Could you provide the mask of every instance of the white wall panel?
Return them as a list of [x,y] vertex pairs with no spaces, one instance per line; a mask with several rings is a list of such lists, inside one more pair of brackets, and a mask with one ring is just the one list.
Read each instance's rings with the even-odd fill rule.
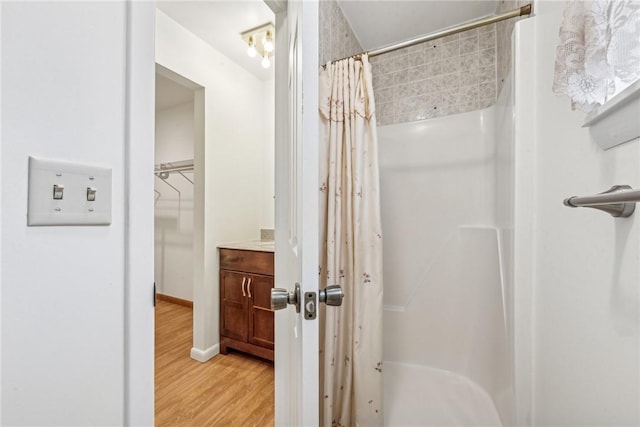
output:
[[626,426],[640,424],[639,317],[639,278],[640,232],[637,214],[630,218],[615,219],[604,213],[585,208],[571,209],[562,205],[562,200],[568,196],[594,194],[605,190],[614,184],[628,184],[635,188],[640,187],[640,140],[604,152],[590,137],[587,129],[582,128],[584,113],[571,110],[569,98],[555,96],[551,91],[558,31],[562,19],[564,3],[543,1],[536,4],[536,15],[533,22],[535,34],[534,67],[535,142],[535,276],[533,304],[534,334],[534,425],[545,426]]
[[[3,2],[2,7],[2,245],[4,249],[1,260],[2,278],[2,423],[9,425],[121,425],[124,421],[124,248],[125,50],[126,3],[85,2],[61,3]],[[111,225],[90,227],[26,227],[28,155],[104,165],[113,169],[113,205]]]

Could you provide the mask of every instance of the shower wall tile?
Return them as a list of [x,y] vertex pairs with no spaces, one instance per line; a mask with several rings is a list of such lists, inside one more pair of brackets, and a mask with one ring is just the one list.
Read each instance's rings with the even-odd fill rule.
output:
[[479,67],[495,66],[496,60],[496,50],[495,48],[491,48],[483,51],[480,51],[479,58]]
[[478,99],[487,99],[496,98],[496,84],[494,80],[490,82],[484,83],[478,85]]
[[[466,71],[461,72],[460,79],[460,86],[466,86],[477,85],[480,81],[480,75],[479,77],[480,69],[473,69],[461,67]],[[492,77],[495,78],[495,76]]]
[[421,49],[420,51],[414,51],[414,53],[409,54],[408,57],[408,64],[410,67],[421,66],[419,65],[424,65],[426,60],[424,53]]
[[474,102],[466,103],[467,104],[461,103],[459,106],[458,113],[462,113],[472,111],[479,109],[479,103],[476,101],[472,101]]
[[393,73],[393,80],[392,80],[394,85],[398,85],[403,84],[408,82],[409,71],[410,70],[406,69],[405,70],[401,70]]
[[346,19],[339,6],[335,0],[319,1],[319,63],[323,64],[357,54],[363,51],[361,45]]
[[383,125],[395,123],[394,122],[396,106],[394,102],[388,102],[384,103],[376,103],[376,109],[377,125]]
[[431,41],[390,53],[381,55],[370,59],[373,71],[373,84],[379,125],[399,123],[445,116],[487,107],[495,102],[497,91],[496,80],[497,36],[495,24]]
[[494,104],[495,103],[495,99],[489,98],[491,99],[482,99],[478,101],[478,109],[482,109],[487,108]]
[[478,68],[477,73],[478,79],[478,83],[484,83],[490,81],[496,81],[496,69],[494,64],[484,66]]
[[386,99],[390,99],[394,97],[394,87],[387,87],[385,88],[380,89],[375,93],[375,97],[381,100]]
[[460,43],[460,55],[464,55],[470,53],[478,51],[479,41],[478,35],[476,34],[469,37],[461,38]]
[[415,81],[424,79],[426,72],[427,68],[426,65],[422,65],[414,67],[408,69],[407,72],[407,81],[409,82],[413,82]]
[[482,50],[491,48],[495,48],[496,42],[496,33],[494,30],[493,32],[485,33],[479,35],[478,40],[478,46],[479,50]]

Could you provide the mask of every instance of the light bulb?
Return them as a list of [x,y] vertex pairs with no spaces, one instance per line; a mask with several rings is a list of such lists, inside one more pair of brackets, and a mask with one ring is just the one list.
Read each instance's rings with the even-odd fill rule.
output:
[[266,35],[263,39],[263,45],[264,49],[267,53],[271,53],[274,49],[274,45],[272,35],[270,31],[268,31]]
[[269,53],[271,53],[274,49],[274,45],[272,41],[268,40],[269,41],[265,41],[264,46],[264,50]]
[[266,55],[265,55],[262,60],[261,63],[262,67],[265,68],[265,69],[270,67],[271,63],[268,56]]
[[257,53],[254,42],[253,37],[250,37],[249,40],[249,46],[247,50],[247,53],[249,57],[255,57]]

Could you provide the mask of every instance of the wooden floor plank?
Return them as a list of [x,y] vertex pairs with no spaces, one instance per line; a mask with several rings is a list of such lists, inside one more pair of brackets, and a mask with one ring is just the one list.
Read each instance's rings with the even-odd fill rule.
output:
[[159,427],[234,426],[272,426],[274,422],[274,370],[271,362],[237,352],[230,351],[228,355],[218,355],[206,363],[201,363],[189,358],[192,343],[192,309],[164,301],[159,301],[156,307],[155,362],[155,425]]

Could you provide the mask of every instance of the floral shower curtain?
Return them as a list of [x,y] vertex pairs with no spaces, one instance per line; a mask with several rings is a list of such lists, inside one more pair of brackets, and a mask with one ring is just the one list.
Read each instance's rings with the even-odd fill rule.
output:
[[367,55],[360,60],[349,59],[329,64],[320,72],[320,92],[319,96],[321,128],[320,203],[320,238],[321,246],[320,287],[338,284],[342,286],[345,296],[341,307],[321,308],[320,347],[320,392],[321,424],[327,426],[371,426],[382,425],[382,237],[380,217],[377,136],[371,69]]

